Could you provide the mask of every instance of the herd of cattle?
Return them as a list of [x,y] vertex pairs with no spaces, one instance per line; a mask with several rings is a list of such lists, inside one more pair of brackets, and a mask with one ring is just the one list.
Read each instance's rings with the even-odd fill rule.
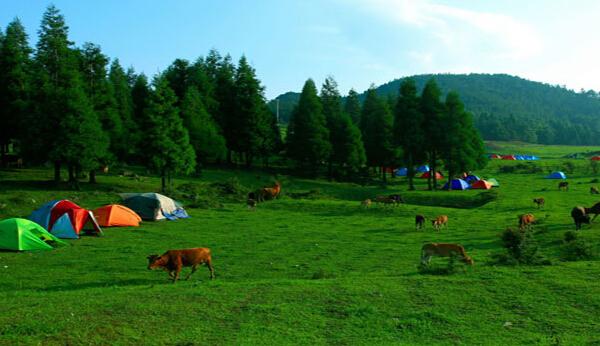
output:
[[[148,255],[148,269],[162,269],[168,272],[174,283],[178,280],[182,267],[192,267],[191,271],[186,278],[186,280],[194,273],[199,265],[206,264],[210,272],[210,278],[214,279],[214,269],[212,265],[210,248],[195,248],[194,249],[170,250],[161,255]],[[425,243],[421,249],[421,261],[422,265],[428,265],[432,257],[436,256],[443,257],[450,257],[457,256],[466,264],[473,265],[474,261],[466,252],[462,245],[449,243]],[[276,199],[281,191],[281,184],[277,181],[274,186],[266,187],[250,192],[247,199],[247,205],[250,210],[255,210],[258,203],[268,200]],[[583,223],[588,224],[600,214],[600,201],[589,208],[580,206],[572,208],[571,215],[578,231]],[[405,202],[401,195],[396,194],[385,196],[378,196],[372,199],[365,199],[360,204],[365,208],[369,208],[374,202],[386,206],[396,206]],[[534,214],[529,213],[518,216],[519,229],[526,232],[536,221]],[[440,215],[431,219],[432,227],[438,232],[443,228],[448,226],[449,219],[447,215]],[[415,217],[415,228],[420,230],[425,227],[426,217],[418,213]],[[546,199],[539,197],[532,200],[538,209],[544,207]],[[558,186],[559,190],[568,191],[568,182],[560,182]],[[591,186],[590,194],[600,194],[597,187]],[[589,218],[593,214],[593,218]]]

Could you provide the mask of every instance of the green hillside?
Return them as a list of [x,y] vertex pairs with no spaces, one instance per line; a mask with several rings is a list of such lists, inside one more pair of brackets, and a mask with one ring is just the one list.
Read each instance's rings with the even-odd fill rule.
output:
[[[463,100],[467,109],[473,113],[476,124],[485,140],[518,140],[532,143],[553,144],[600,144],[600,98],[598,93],[591,91],[577,93],[560,86],[554,86],[504,74],[440,74],[413,76],[420,90],[429,78],[434,77],[444,93],[453,90],[458,92]],[[297,99],[297,94],[287,93],[280,96],[280,113],[282,121],[288,118],[289,113],[283,114],[282,109],[291,110]],[[381,95],[396,95],[402,79],[398,79],[377,87],[377,92]]]

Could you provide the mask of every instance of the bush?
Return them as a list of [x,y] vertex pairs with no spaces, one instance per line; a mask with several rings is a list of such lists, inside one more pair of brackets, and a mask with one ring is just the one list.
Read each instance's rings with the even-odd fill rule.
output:
[[579,233],[572,231],[567,231],[564,236],[564,243],[561,250],[561,259],[565,261],[591,260],[594,256],[592,246],[584,239],[579,237]]
[[544,265],[551,264],[549,260],[545,259],[540,252],[532,231],[525,231],[515,230],[508,228],[502,233],[501,238],[503,245],[507,251],[506,254],[495,255],[496,261],[501,264],[513,265],[517,264],[536,265]]

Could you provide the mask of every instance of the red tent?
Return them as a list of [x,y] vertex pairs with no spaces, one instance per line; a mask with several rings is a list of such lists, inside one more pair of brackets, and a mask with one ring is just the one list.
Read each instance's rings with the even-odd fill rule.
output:
[[472,190],[473,189],[484,189],[488,190],[492,188],[492,185],[488,182],[484,180],[479,180],[475,182],[471,185]]
[[504,155],[500,158],[502,158],[502,160],[516,160],[515,156],[511,155]]
[[[419,177],[422,179],[428,179],[430,175],[430,172],[425,172]],[[442,174],[439,173],[441,172],[436,172],[436,180],[440,180],[444,178]]]
[[501,156],[497,154],[492,154],[488,157],[490,157],[490,159],[501,159]]
[[600,156],[593,156],[591,159],[591,160],[596,161],[600,161]]
[[71,224],[78,235],[87,223],[96,233],[102,233],[100,228],[90,211],[85,209],[68,200],[61,200],[54,205],[51,210],[50,215],[49,229],[51,229],[57,220],[65,214],[68,214]]

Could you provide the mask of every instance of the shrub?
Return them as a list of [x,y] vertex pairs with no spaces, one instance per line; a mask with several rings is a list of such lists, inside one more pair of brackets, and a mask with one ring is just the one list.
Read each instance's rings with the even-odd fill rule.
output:
[[507,251],[506,254],[495,255],[496,261],[501,264],[513,265],[517,264],[536,265],[546,265],[551,263],[539,252],[539,248],[535,239],[532,231],[525,231],[515,230],[508,228],[501,234],[501,238],[503,245]]
[[584,239],[579,237],[579,233],[572,231],[567,231],[564,236],[564,243],[561,250],[561,259],[564,261],[569,261],[588,260],[594,257],[592,246]]

